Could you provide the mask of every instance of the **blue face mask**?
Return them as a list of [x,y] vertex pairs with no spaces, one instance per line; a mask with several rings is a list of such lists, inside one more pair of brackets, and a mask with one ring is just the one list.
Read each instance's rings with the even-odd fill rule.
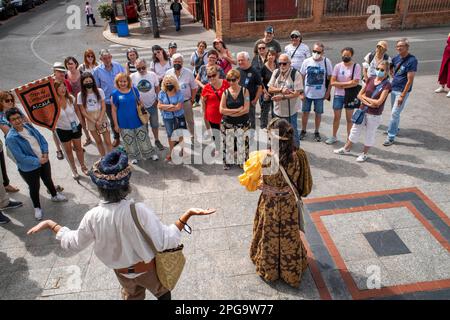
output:
[[376,76],[380,78],[384,78],[385,77],[385,73],[386,72],[382,71],[377,70],[376,72]]

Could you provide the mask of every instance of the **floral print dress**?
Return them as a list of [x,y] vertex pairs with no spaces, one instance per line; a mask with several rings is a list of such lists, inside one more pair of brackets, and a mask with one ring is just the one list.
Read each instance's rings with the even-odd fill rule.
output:
[[[253,238],[251,243],[250,254],[251,260],[255,264],[257,274],[269,282],[280,278],[290,285],[296,287],[300,285],[303,273],[307,267],[307,252],[300,237],[298,213],[296,201],[292,191],[282,196],[263,192],[259,199],[253,226]],[[304,151],[300,149],[295,153],[291,162],[285,170],[301,196],[305,197],[311,192],[312,180],[308,159]],[[279,169],[275,175],[263,175],[263,185],[273,189],[277,189],[285,191],[290,189]]]

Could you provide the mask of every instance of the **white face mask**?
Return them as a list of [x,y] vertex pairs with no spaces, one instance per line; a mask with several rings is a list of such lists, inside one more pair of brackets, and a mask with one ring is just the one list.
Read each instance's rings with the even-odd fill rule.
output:
[[312,56],[314,60],[319,60],[321,58],[321,54],[317,53],[313,53]]

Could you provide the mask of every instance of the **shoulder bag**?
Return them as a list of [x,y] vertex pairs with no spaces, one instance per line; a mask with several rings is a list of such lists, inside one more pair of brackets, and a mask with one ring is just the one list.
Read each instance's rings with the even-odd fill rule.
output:
[[[364,119],[366,111],[367,113],[368,107],[366,106],[362,109],[356,109],[353,114],[352,117],[352,123],[359,125],[362,124],[362,123]],[[376,86],[374,91],[371,96],[372,100],[379,92],[379,91],[383,89],[383,86],[386,81],[388,81],[386,78],[385,80],[380,83],[380,84]]]
[[[359,93],[362,88],[362,86],[358,84],[357,86],[350,88],[346,88],[345,90],[344,105],[345,108],[359,108],[361,103],[359,99],[357,97]],[[352,75],[352,81],[354,78],[355,69],[356,67],[356,63],[354,63]]]
[[135,97],[136,101],[137,112],[142,125],[147,126],[149,119],[150,116],[145,107],[140,101],[137,96],[134,90],[134,87],[131,88],[131,89]]
[[185,258],[182,251],[183,247],[182,244],[176,248],[166,250],[162,252],[158,252],[155,247],[152,240],[147,234],[140,223],[138,219],[137,214],[134,202],[130,206],[132,216],[135,224],[138,229],[151,249],[155,254],[156,270],[157,276],[159,280],[164,287],[169,290],[173,290],[176,284],[179,279],[185,264]]
[[300,232],[301,230],[304,234],[305,232],[304,226],[305,226],[304,218],[303,213],[305,209],[304,208],[303,202],[300,195],[299,195],[297,190],[292,183],[281,163],[280,162],[279,166],[285,180],[291,189],[294,195],[296,201],[298,212],[299,226]]

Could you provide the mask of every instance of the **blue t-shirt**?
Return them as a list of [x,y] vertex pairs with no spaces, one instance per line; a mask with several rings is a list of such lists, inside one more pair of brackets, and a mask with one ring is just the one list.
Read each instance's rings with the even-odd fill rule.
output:
[[[117,117],[119,128],[124,129],[135,129],[142,126],[140,119],[137,112],[137,102],[135,96],[131,90],[125,94],[116,89],[112,92],[111,96],[114,104],[117,109]],[[133,86],[132,88],[134,91],[139,100],[140,95],[138,90]]]
[[[168,96],[166,92],[161,90],[158,96],[158,100],[163,104],[175,104],[182,103],[184,102],[184,98],[183,94],[181,90],[177,91],[176,95],[171,97]],[[163,111],[162,109],[161,114],[164,119],[173,119],[174,116],[179,117],[184,115],[184,110],[182,107],[180,110],[173,112]]]
[[[403,59],[400,55],[395,56],[392,60],[392,64],[395,72],[392,82],[392,91],[396,91],[400,92],[403,91],[408,81],[407,76],[408,72],[417,72],[417,68],[418,62],[414,55],[410,54]],[[408,92],[412,91],[412,84],[411,86]],[[395,71],[398,69],[397,73]],[[401,65],[399,69],[400,63]]]

